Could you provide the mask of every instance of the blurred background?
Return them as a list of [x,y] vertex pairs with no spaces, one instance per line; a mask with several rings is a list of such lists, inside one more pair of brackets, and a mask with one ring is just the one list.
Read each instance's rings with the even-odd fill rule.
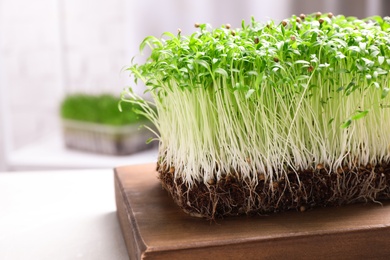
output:
[[76,151],[64,148],[59,110],[61,102],[66,95],[81,92],[94,94],[111,93],[118,97],[123,88],[132,84],[127,72],[123,70],[138,53],[139,43],[148,35],[160,36],[163,31],[176,32],[179,27],[183,34],[190,34],[195,30],[193,26],[195,22],[208,23],[215,27],[229,22],[233,27],[239,27],[243,19],[249,21],[252,16],[261,21],[271,19],[279,21],[294,14],[318,12],[340,14],[362,18],[373,15],[390,16],[390,1],[382,0],[329,0],[325,1],[305,0],[242,0],[238,1],[228,0],[167,0],[163,1],[151,0],[38,0],[34,1],[22,0],[0,0],[0,171],[76,168],[110,168],[120,165],[153,161],[156,157],[156,149],[127,156],[102,155]]

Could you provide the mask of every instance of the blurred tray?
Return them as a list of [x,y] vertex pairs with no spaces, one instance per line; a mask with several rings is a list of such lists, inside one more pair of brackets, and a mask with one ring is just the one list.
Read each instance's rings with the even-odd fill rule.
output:
[[140,127],[143,123],[121,126],[114,126],[71,120],[62,120],[62,130],[66,147],[73,149],[91,152],[93,153],[113,155],[127,155],[153,148],[152,144],[146,144],[146,141],[154,135],[147,129],[143,127]]

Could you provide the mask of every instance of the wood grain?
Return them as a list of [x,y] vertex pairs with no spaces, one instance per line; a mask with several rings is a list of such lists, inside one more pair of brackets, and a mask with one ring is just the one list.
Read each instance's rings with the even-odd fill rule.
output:
[[306,212],[288,212],[262,216],[250,217],[246,216],[232,217],[212,222],[187,215],[178,207],[161,187],[155,169],[155,164],[140,165],[119,167],[115,169],[115,188],[118,217],[126,243],[130,259],[268,259],[327,259],[331,258],[354,259],[370,258],[381,259],[387,259],[390,255],[390,203],[384,202],[382,206],[376,203],[358,204],[332,208],[319,208]]

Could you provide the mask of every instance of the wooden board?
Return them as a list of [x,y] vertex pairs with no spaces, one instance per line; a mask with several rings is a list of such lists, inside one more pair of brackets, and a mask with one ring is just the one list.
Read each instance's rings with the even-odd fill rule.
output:
[[350,205],[341,207],[327,208],[319,208],[304,212],[291,212],[279,213],[266,216],[249,217],[245,216],[228,218],[214,222],[189,216],[176,206],[166,191],[162,189],[155,171],[155,164],[120,167],[115,169],[115,186],[117,209],[118,216],[127,247],[130,259],[285,259],[332,259],[336,258],[349,259],[389,259],[390,253],[390,203],[386,202],[382,206],[374,203]]

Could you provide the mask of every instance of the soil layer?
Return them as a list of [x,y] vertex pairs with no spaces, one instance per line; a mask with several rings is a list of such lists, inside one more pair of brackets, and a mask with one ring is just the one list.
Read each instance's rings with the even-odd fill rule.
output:
[[290,210],[304,211],[314,207],[320,207],[335,206],[357,202],[378,201],[390,198],[390,163],[382,163],[375,166],[368,165],[351,168],[340,168],[334,173],[319,165],[309,170],[303,170],[298,172],[290,171],[278,180],[265,180],[264,175],[258,174],[256,183],[240,177],[240,173],[234,172],[228,173],[218,180],[210,180],[195,183],[190,187],[180,178],[175,178],[175,171],[173,166],[169,167],[158,164],[157,169],[162,186],[168,191],[174,200],[183,210],[191,215],[210,219],[245,214],[265,214]]

